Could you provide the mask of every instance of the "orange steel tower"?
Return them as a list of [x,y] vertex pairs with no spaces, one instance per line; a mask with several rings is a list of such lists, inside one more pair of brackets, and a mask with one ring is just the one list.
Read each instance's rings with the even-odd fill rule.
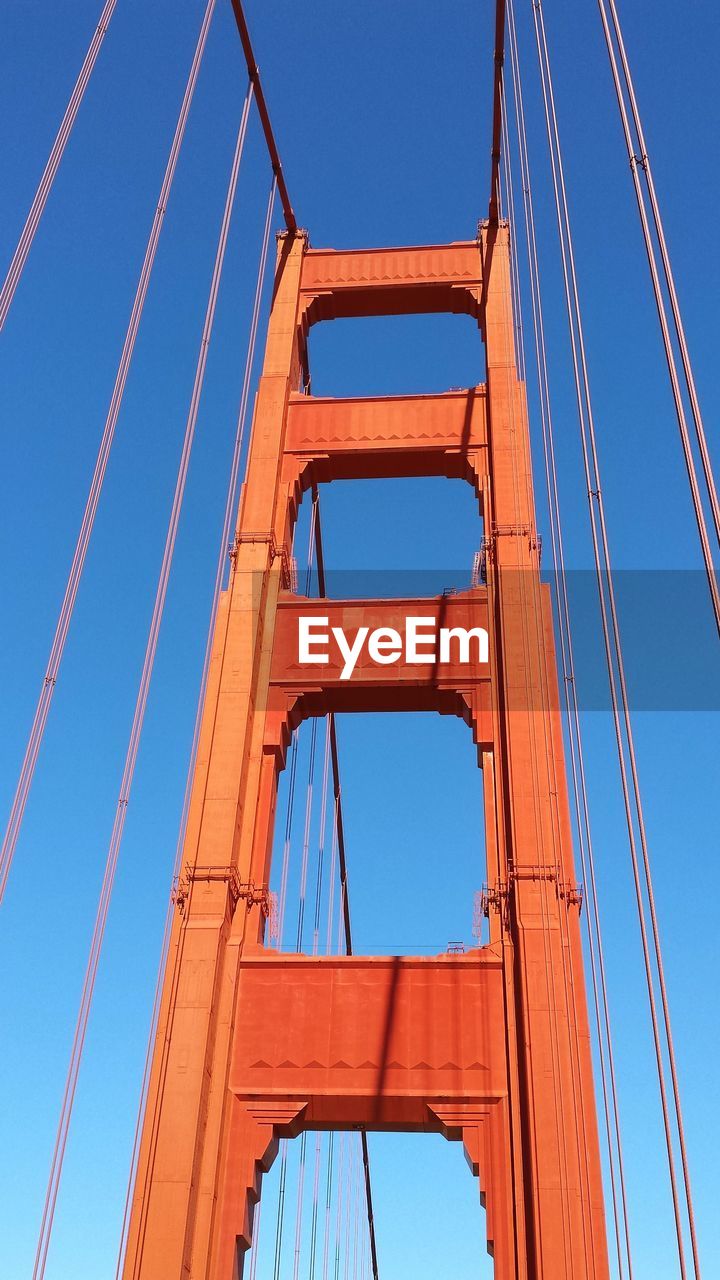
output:
[[[486,1210],[488,1246],[498,1280],[607,1280],[608,1262],[579,924],[581,901],[573,864],[549,591],[540,581],[525,393],[515,366],[507,224],[482,224],[477,240],[430,247],[351,251],[312,250],[303,231],[279,236],[274,296],[228,585],[218,614],[175,918],[133,1197],[124,1280],[231,1280],[242,1275],[262,1179],[282,1137],[320,1129],[431,1131],[462,1141]],[[401,958],[283,954],[264,944],[277,785],[292,730],[305,718],[333,712],[431,710],[461,716],[472,732],[484,781],[489,942],[463,954]],[[463,593],[423,600],[317,600],[293,592],[289,548],[302,493],[330,479],[416,476],[462,477],[475,487],[484,521],[487,581]],[[486,349],[486,384],[440,395],[330,399],[305,394],[309,326],[335,318],[431,312],[465,313],[478,323]],[[325,666],[299,662],[298,618],[321,617],[351,633],[361,625],[402,630],[410,615],[489,632],[489,662],[463,662],[457,644],[442,661],[379,663],[364,655],[348,680],[333,655]]]

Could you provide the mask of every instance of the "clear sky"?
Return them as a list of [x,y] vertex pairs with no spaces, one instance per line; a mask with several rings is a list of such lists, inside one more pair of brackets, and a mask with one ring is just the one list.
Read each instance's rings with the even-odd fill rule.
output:
[[[228,170],[246,81],[228,0],[219,0],[61,678],[0,923],[0,1278],[29,1277],[89,936],[108,842],[189,396]],[[697,573],[701,562],[594,0],[546,6],[573,213],[609,524],[616,565],[656,573],[626,579],[620,598],[706,1277],[720,1273],[720,1229],[717,1221],[720,1070],[716,1046],[718,711],[720,704],[711,622]],[[0,345],[0,816],[7,814],[75,538],[204,0],[120,0]],[[47,1280],[112,1280],[153,988],[184,783],[269,175],[256,120],[249,136],[175,567],[78,1094]],[[487,205],[492,33],[490,0],[366,0],[365,5],[249,1],[246,9],[299,222],[317,247],[418,243],[470,238]],[[479,779],[469,735],[462,724],[442,717],[358,717],[341,719],[339,729],[356,950],[428,953],[471,938],[473,895],[484,881]],[[712,5],[622,4],[704,408],[717,458],[720,407],[715,301],[720,277],[716,239],[719,21]],[[638,1278],[676,1277],[657,1105],[609,718],[603,708],[594,607],[578,575],[580,674]],[[5,0],[0,44],[0,275],[8,262],[101,6],[100,0]],[[458,1148],[439,1139],[370,1136],[382,1280],[478,1280],[491,1274],[475,1186]],[[470,489],[449,480],[332,486],[321,495],[327,564],[336,569],[432,570],[448,583],[467,580],[482,530]],[[482,377],[479,337],[466,317],[344,322],[319,328],[310,338],[315,393],[438,391]],[[531,0],[518,0],[545,282],[561,485],[572,568],[591,565],[531,36]],[[534,420],[540,523],[546,535],[536,414]],[[257,1280],[271,1280],[269,1228]],[[277,1195],[277,1167],[266,1181],[271,1220]]]

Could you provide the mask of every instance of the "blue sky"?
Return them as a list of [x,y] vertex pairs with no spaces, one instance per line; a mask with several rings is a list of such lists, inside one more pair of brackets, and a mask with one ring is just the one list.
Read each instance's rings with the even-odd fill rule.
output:
[[[116,797],[200,334],[223,197],[246,82],[228,0],[219,0],[60,682],[0,925],[0,1276],[23,1280],[30,1272],[72,1029]],[[710,619],[699,594],[689,619],[679,613],[674,571],[697,570],[700,561],[599,23],[594,3],[546,5],[555,68],[612,548],[621,569],[657,570],[654,610],[632,608],[632,590],[624,598],[632,690],[654,680],[655,709],[637,711],[636,730],[677,1040],[705,1275],[720,1269],[717,1211],[720,1069],[711,1047],[717,1035],[717,674],[712,684]],[[203,2],[120,1],[0,344],[0,813],[8,809],[78,526]],[[180,539],[76,1106],[48,1273],[49,1280],[112,1278],[152,994],[199,679],[268,177],[256,119],[249,135]],[[246,5],[298,220],[317,246],[380,245],[470,238],[487,205],[492,17],[488,0]],[[347,717],[338,724],[357,950],[433,951],[460,937],[470,942],[473,893],[483,882],[480,779],[463,725],[438,717]],[[715,236],[720,98],[714,93],[720,26],[711,5],[625,4],[628,39],[708,425],[716,457],[720,392],[714,300],[720,285]],[[607,715],[588,709],[584,715],[638,1275],[671,1280],[675,1265],[627,856]],[[6,0],[0,54],[1,266],[8,262],[95,22],[101,1]],[[382,1280],[489,1276],[476,1189],[460,1150],[438,1139],[371,1137]],[[338,486],[322,493],[327,564],[338,569],[421,567],[463,577],[482,532],[470,490],[457,481]],[[313,388],[318,394],[442,390],[483,376],[478,334],[464,317],[338,323],[316,329],[311,338]],[[573,569],[591,565],[527,1],[518,4],[542,251],[562,497]],[[707,671],[707,705],[670,710],[683,669]],[[600,669],[591,613],[582,618],[581,689],[596,689]],[[268,1178],[268,1206],[276,1195],[277,1170]]]

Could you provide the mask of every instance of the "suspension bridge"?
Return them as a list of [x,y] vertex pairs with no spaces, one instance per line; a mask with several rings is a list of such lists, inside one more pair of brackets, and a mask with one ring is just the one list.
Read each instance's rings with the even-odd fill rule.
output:
[[[202,574],[208,615],[204,651],[194,654],[198,711],[184,743],[186,775],[173,865],[164,857],[166,915],[150,914],[160,956],[143,1061],[137,1060],[136,1115],[112,1264],[117,1280],[385,1277],[375,1135],[439,1135],[465,1150],[491,1270],[497,1280],[591,1280],[649,1274],[636,1238],[637,1179],[629,1176],[623,1083],[629,1050],[613,1016],[611,912],[632,920],[647,1053],[642,1070],[653,1099],[653,1180],[665,1221],[665,1275],[700,1280],[704,1216],[696,1211],[680,1062],[654,880],[652,799],[645,794],[612,523],[603,477],[603,423],[596,409],[592,354],[556,80],[548,5],[501,0],[488,11],[477,75],[484,133],[473,180],[477,220],[441,243],[414,244],[412,209],[403,244],[379,248],[317,244],[292,187],[279,106],[270,100],[242,0],[206,0],[178,84],[177,100],[126,311],[113,328],[112,367],[100,422],[78,467],[88,483],[28,723],[7,731],[17,751],[0,851],[0,927],[11,912],[35,805],[42,804],[41,765],[73,639],[142,339],[207,60],[221,37],[244,81],[219,209],[208,233],[208,277],[192,287],[201,307],[157,557],[135,686],[127,685],[128,729],[109,800],[107,847],[91,852],[98,897],[87,899],[87,943],[60,1094],[28,1271],[34,1280],[51,1275],[66,1164],[143,739],[227,274],[238,271],[233,238],[248,151],[253,148],[252,234],[242,236],[244,352],[233,349],[235,409],[221,421],[225,450],[212,569]],[[354,908],[364,873],[363,821],[348,822],[341,731],[355,716],[438,714],[459,721],[479,784],[460,821],[485,844],[476,873],[473,937],[441,947],[363,947]],[[665,379],[679,465],[666,487],[692,528],[701,616],[714,647],[720,622],[717,564],[720,512],[708,436],[628,44],[615,0],[597,0],[597,18],[647,283],[646,323],[657,339],[656,379]],[[477,552],[456,584],[371,590],[372,575],[335,574],[323,509],[343,483],[396,484],[405,479],[459,481],[472,500]],[[460,317],[477,345],[479,374],[469,386],[401,394],[329,395],[315,387],[311,346],[330,321],[394,321],[397,335],[426,315]],[[597,651],[603,658],[627,895],[609,901],[592,800],[594,783],[577,661],[579,623],[570,588],[577,524],[565,509],[569,422],[591,550]],[[52,208],[63,159],[102,72],[124,0],[102,7],[0,288],[0,344],[7,341]],[[558,388],[551,337],[564,324],[566,374]],[[439,895],[453,875],[449,846],[432,869]],[[551,278],[542,247],[553,236]],[[72,797],[54,799],[54,821]]]

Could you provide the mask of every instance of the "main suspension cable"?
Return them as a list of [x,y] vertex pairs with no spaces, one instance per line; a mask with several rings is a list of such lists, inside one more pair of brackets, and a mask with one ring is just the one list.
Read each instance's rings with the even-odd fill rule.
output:
[[106,0],[68,104],[37,189],[0,293],[0,331],[4,325],[18,285],[59,166],[113,14],[117,0]]
[[94,927],[67,1075],[43,1212],[32,1280],[43,1280],[78,1077],[108,913],[147,703],[183,501],[221,278],[253,91],[250,85],[245,99],[227,192],[181,455],[140,681]]
[[5,892],[52,700],[86,558],[123,397],[166,211],[216,0],[208,0],[182,102],[142,266],[90,487],[51,648],[0,852],[0,903]]
[[298,230],[297,223],[290,199],[262,85],[241,0],[231,0],[234,14],[250,80],[255,90],[255,99],[272,169],[276,180],[286,226],[288,231],[293,234]]
[[[658,1079],[660,1093],[680,1269],[683,1280],[687,1275],[674,1153],[663,1057],[635,829],[637,823],[651,926],[653,950],[660,992],[664,1033],[671,1073],[674,1112],[682,1160],[685,1196],[690,1223],[694,1222],[678,1080],[664,971],[627,690],[609,548],[583,330],[552,79],[541,0],[533,0],[533,14],[558,225],[580,429],[602,627],[623,796],[629,840]],[[694,1250],[696,1278],[700,1276]]]
[[[249,395],[254,365],[259,316],[263,293],[273,212],[276,195],[276,181],[273,175],[266,212],[241,393],[211,607],[185,786],[172,875],[173,887],[177,883],[183,855],[195,768],[220,597],[228,561],[228,552],[234,514],[237,507],[240,466],[245,435]],[[169,896],[159,961],[132,1150],[116,1269],[116,1280],[120,1277],[124,1259],[133,1186],[135,1179],[161,1002],[175,906],[174,893]],[[254,1225],[254,1235],[258,1233],[260,1205],[258,1203]]]
[[502,146],[503,114],[503,81],[505,26],[505,0],[496,0],[495,15],[492,132],[489,215],[490,221],[496,221],[499,215],[500,203],[500,166]]

